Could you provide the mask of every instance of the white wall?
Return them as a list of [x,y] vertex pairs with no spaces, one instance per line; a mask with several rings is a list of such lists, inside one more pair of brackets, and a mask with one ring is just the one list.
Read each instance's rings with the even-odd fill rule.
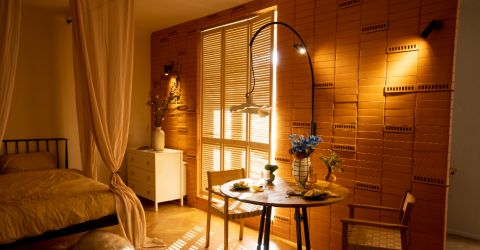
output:
[[480,58],[480,17],[480,0],[460,0],[460,23],[457,43],[456,74],[453,120],[451,165],[458,170],[450,179],[450,185],[448,211],[448,232],[472,238],[480,239],[480,119],[479,100],[480,92],[479,69],[478,58]]
[[65,23],[66,10],[54,9],[39,9],[31,7],[23,6],[22,14],[18,63],[12,105],[5,136],[6,139],[59,137],[67,137],[69,145],[69,163],[72,168],[81,168],[79,152],[78,133],[76,118],[75,95],[74,85],[72,41],[71,26]]
[[135,37],[134,68],[133,81],[131,115],[128,146],[131,147],[136,147],[150,145],[150,106],[146,105],[149,97],[151,73],[150,36],[152,31],[143,29],[136,24]]

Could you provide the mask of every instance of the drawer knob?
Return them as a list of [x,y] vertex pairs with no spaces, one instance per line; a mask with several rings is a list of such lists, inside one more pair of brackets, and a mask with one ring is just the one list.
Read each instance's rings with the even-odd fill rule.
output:
[[147,190],[147,194],[150,194],[150,192],[151,191]]
[[150,163],[149,160],[148,162],[147,160],[146,165],[148,165],[149,167]]
[[146,179],[149,180],[150,180],[150,176],[147,176]]
[[131,171],[131,175],[133,176],[134,175],[134,171]]

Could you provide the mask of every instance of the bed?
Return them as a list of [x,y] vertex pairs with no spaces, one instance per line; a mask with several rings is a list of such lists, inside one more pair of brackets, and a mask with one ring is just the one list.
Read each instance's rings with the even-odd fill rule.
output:
[[110,192],[108,186],[86,177],[78,170],[68,168],[68,153],[67,138],[50,138],[46,139],[3,140],[3,151],[0,156],[0,249],[11,248],[53,238],[113,225],[118,224],[113,193]]

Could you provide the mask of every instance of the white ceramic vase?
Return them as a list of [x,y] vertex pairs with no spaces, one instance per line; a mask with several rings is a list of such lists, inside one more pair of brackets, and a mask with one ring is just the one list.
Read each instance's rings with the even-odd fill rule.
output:
[[152,136],[151,140],[152,142],[152,146],[153,150],[158,151],[163,151],[165,146],[165,134],[161,127],[155,127],[152,131]]
[[298,159],[294,159],[292,169],[294,178],[298,185],[304,188],[307,180],[311,165],[311,161],[310,157],[305,157],[307,158]]

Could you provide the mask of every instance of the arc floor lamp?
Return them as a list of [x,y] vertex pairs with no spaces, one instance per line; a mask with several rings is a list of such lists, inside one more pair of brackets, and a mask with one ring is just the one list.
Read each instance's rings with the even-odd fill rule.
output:
[[312,95],[311,100],[311,115],[310,132],[313,136],[316,132],[316,124],[314,120],[314,102],[315,98],[314,87],[315,89],[314,79],[313,68],[310,55],[308,51],[304,41],[296,30],[292,27],[286,23],[274,21],[266,24],[260,27],[254,34],[251,39],[249,43],[250,61],[253,83],[251,88],[246,94],[246,103],[230,107],[230,112],[238,112],[254,114],[258,114],[261,116],[269,115],[271,111],[271,107],[267,105],[260,105],[254,104],[252,99],[252,94],[255,88],[255,78],[253,62],[253,57],[252,48],[254,41],[257,36],[261,31],[269,26],[274,25],[281,25],[291,30],[296,36],[300,40],[300,44],[293,44],[299,53],[304,54],[306,53],[308,60],[310,69],[311,79],[311,91]]

